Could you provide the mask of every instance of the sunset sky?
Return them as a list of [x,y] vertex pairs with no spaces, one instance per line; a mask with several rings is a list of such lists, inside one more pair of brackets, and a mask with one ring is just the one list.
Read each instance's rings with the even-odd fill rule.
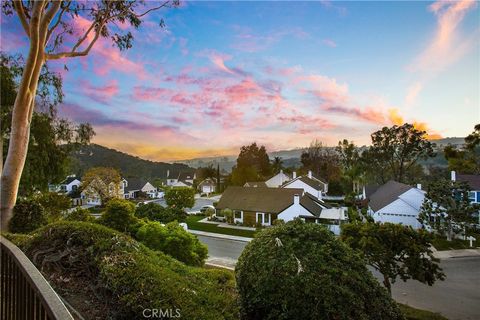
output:
[[[61,71],[64,81],[65,103],[59,107],[60,115],[77,122],[90,122],[97,133],[94,142],[148,159],[166,161],[198,157],[237,154],[240,146],[254,141],[265,145],[269,151],[306,146],[315,137],[332,146],[345,137],[359,144],[369,144],[370,133],[383,127],[410,121],[433,137],[466,136],[480,120],[480,8],[476,1],[446,2],[338,2],[320,1],[316,2],[185,2],[180,8],[157,12],[148,16],[144,24],[134,32],[134,47],[126,52],[120,52],[107,40],[99,41],[88,57],[48,62],[52,69]],[[16,17],[2,18],[2,51],[26,53],[27,40]],[[75,20],[76,30],[82,31],[89,22],[81,17]],[[158,21],[164,17],[166,29],[159,28]]]

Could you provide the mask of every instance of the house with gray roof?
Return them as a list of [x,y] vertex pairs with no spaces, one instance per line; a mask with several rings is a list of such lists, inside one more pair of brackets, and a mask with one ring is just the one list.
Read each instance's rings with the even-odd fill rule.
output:
[[466,183],[469,187],[470,188],[469,195],[469,199],[471,203],[480,203],[480,175],[476,174],[459,174],[454,171],[451,171],[451,180],[454,181],[462,182]]
[[248,181],[250,182],[247,182],[242,186],[247,187],[255,187],[253,188],[259,187],[266,188],[268,187],[266,183],[263,181],[258,181],[254,182]]
[[328,183],[316,177],[312,173],[312,171],[308,171],[307,175],[296,177],[294,172],[294,178],[281,186],[281,188],[297,188],[302,189],[306,192],[318,199],[322,199],[322,196],[328,192]]
[[412,227],[416,229],[422,228],[422,224],[418,220],[419,213],[425,197],[425,192],[419,188],[418,188],[391,180],[381,186],[367,198],[368,202],[368,213],[373,217],[376,222],[383,222],[398,223]]
[[195,179],[196,179],[196,173],[194,172],[181,172],[177,175],[176,176],[170,175],[170,173],[168,170],[167,175],[167,186],[174,187],[192,187]]
[[141,192],[145,193],[148,197],[153,198],[158,198],[158,192],[157,188],[147,181],[143,179],[137,178],[129,178],[123,180],[124,190],[124,199],[133,199],[138,197]]
[[49,191],[51,192],[55,192],[67,194],[77,191],[81,183],[81,180],[74,175],[70,175],[64,180],[58,184],[49,184]]
[[217,216],[222,216],[222,210],[227,209],[231,209],[234,214],[234,221],[248,226],[254,226],[258,224],[265,226],[270,226],[275,220],[280,219],[287,222],[296,218],[300,218],[308,222],[321,223],[332,226],[331,230],[338,235],[340,222],[347,219],[344,208],[333,208],[317,198],[307,193],[303,189],[293,188],[265,188],[243,187],[228,187],[224,192],[219,202],[216,207]]

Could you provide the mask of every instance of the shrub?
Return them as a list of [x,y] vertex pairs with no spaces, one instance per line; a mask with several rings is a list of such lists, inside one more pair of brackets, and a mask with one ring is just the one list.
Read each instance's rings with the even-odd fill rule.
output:
[[113,229],[124,232],[128,232],[129,228],[139,220],[134,216],[135,210],[135,205],[127,200],[119,199],[112,199],[107,203],[105,211],[99,220],[100,223]]
[[47,215],[49,221],[52,222],[60,219],[63,214],[67,209],[71,208],[71,198],[65,195],[52,192],[48,192],[35,197],[35,200],[39,202],[44,208]]
[[166,190],[164,198],[168,206],[177,208],[181,209],[186,208],[190,208],[194,206],[194,201],[195,189],[188,187],[176,187],[174,188],[170,188]]
[[150,220],[164,223],[168,223],[173,221],[184,222],[187,215],[184,210],[176,208],[167,208],[155,203],[151,202],[147,204],[141,204],[136,208],[135,215],[139,218],[145,218]]
[[69,212],[64,216],[64,220],[69,221],[77,221],[90,222],[94,222],[96,219],[91,215],[89,210],[82,208],[76,208],[76,209]]
[[233,211],[231,209],[227,208],[222,210],[222,213],[228,223],[233,223]]
[[215,209],[211,208],[207,208],[205,212],[205,215],[210,219],[212,218],[215,213]]
[[208,254],[208,248],[200,242],[197,237],[184,230],[177,222],[172,222],[164,226],[157,222],[148,222],[137,231],[136,238],[148,247],[152,249],[161,251],[189,265],[202,266]]
[[[37,266],[42,266],[44,271],[48,275],[55,273],[55,277],[51,277],[51,283],[57,291],[66,287],[78,296],[88,296],[90,300],[97,303],[104,314],[98,317],[104,319],[144,319],[142,312],[144,308],[169,309],[179,309],[182,319],[238,319],[238,311],[233,276],[227,271],[206,269],[187,266],[158,251],[152,251],[130,237],[100,225],[82,222],[58,222],[38,230],[22,248]],[[68,278],[69,282],[61,281]]]
[[13,233],[28,233],[38,228],[47,224],[48,222],[47,216],[44,209],[42,205],[38,203],[35,199],[18,199],[16,204],[13,210],[13,215],[9,223],[9,230]]
[[242,319],[404,319],[396,304],[368,270],[360,257],[344,244],[339,241],[323,226],[295,220],[262,231],[248,244],[240,257],[236,266],[237,286],[240,296]]

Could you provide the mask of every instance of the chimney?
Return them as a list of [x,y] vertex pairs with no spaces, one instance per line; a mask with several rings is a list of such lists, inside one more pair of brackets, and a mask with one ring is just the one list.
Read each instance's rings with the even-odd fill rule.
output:
[[421,184],[417,184],[417,189],[422,190],[422,185]]
[[299,205],[300,201],[300,197],[299,194],[295,194],[294,197],[294,205]]
[[296,171],[294,171],[293,174],[293,179],[296,179],[297,175],[296,176]]
[[312,172],[310,169],[308,172],[308,178],[310,178],[311,180],[312,176]]
[[456,181],[456,172],[455,171],[451,171],[451,179],[452,181]]
[[168,169],[167,172],[167,178],[169,178],[170,173]]
[[280,174],[283,174],[283,169],[281,169],[280,172]]

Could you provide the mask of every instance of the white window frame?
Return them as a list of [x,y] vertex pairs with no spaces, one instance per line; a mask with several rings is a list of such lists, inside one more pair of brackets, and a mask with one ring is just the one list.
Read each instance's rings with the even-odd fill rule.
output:
[[[239,210],[234,210],[233,215],[234,219],[234,223],[243,223],[244,214],[243,211]],[[236,212],[240,212],[240,218],[236,218],[235,215]]]
[[[257,224],[259,220],[259,216],[263,217],[262,218],[261,221],[261,225],[264,226],[270,226],[271,224],[271,218],[272,220],[271,214],[268,213],[256,212],[256,222]],[[265,222],[265,217],[268,216],[269,218],[268,223]]]

